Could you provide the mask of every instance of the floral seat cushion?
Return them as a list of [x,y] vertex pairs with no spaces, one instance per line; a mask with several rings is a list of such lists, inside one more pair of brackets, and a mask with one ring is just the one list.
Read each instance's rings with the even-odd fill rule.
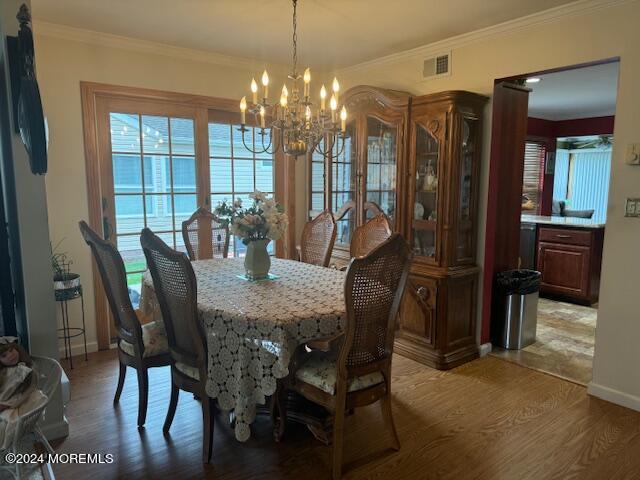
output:
[[175,362],[175,368],[182,373],[187,376],[195,380],[200,380],[199,370],[196,368],[186,364],[179,362]]
[[[154,321],[149,323],[142,325],[142,335],[143,343],[145,348],[143,356],[145,358],[167,353],[168,353],[168,344],[164,326],[160,323]],[[120,344],[120,348],[129,355],[134,356],[134,345],[121,339]]]
[[[336,356],[314,351],[309,353],[306,359],[296,372],[296,379],[316,387],[331,395],[335,395],[336,385]],[[381,372],[375,372],[351,379],[348,388],[348,392],[352,392],[364,389],[384,382],[384,377]]]

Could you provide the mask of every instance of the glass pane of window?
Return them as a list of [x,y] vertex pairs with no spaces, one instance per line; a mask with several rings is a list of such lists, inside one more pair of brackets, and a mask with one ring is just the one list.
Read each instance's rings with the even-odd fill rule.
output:
[[322,193],[313,193],[312,195],[311,208],[313,210],[323,210],[324,208],[324,194]]
[[121,195],[115,194],[116,231],[118,234],[123,233],[139,233],[144,226],[143,195]]
[[[256,128],[254,129],[255,141],[255,149],[259,151],[263,150],[264,148],[268,146],[271,140],[270,137],[270,130],[266,129],[262,133],[261,130]],[[272,158],[272,154],[266,152],[256,153],[256,159],[271,160]],[[272,151],[272,148],[267,148],[268,151]],[[237,156],[243,156],[242,154]]]
[[210,174],[211,188],[213,192],[232,192],[233,189],[232,184],[232,159],[210,159]]
[[255,189],[264,192],[272,192],[274,189],[273,162],[270,158],[269,160],[256,160],[255,165],[255,177],[256,184]]
[[[196,192],[196,163],[194,157],[178,157],[174,156],[172,159],[173,192]],[[168,167],[168,158],[167,160],[167,169]],[[167,179],[166,177],[168,187],[168,176]]]
[[177,193],[173,195],[173,207],[175,210],[176,224],[176,228],[181,228],[181,222],[189,218],[197,208],[197,196],[194,194],[179,194]]
[[228,203],[233,201],[233,197],[230,193],[228,194],[212,194],[211,197],[211,205],[212,209],[213,209],[223,202],[223,201]]
[[169,123],[167,117],[153,116],[142,115],[143,141],[143,151],[147,154],[165,154],[169,153]]
[[112,162],[114,189],[114,193],[142,193],[142,174],[141,159],[139,155],[112,154]]
[[171,150],[173,154],[178,154],[195,155],[194,126],[193,120],[180,118],[170,118],[171,134]]
[[111,146],[112,152],[125,152],[140,153],[140,134],[139,115],[135,114],[114,113],[110,113],[110,124]]
[[324,187],[324,163],[319,163],[314,161],[312,162],[311,183],[311,188],[313,192],[319,192],[323,191]]
[[144,169],[144,179],[145,193],[161,193],[169,190],[165,188],[165,177],[169,177],[169,171],[165,168],[169,157],[157,155],[146,155],[143,157]]
[[166,231],[174,229],[173,222],[171,200],[171,195],[146,195],[146,206],[152,206],[153,212],[147,212],[147,226],[155,232],[158,231]]
[[226,124],[209,123],[209,154],[213,157],[222,157],[231,158],[232,156],[231,141],[231,125]]
[[254,191],[254,162],[251,160],[235,160],[233,168],[234,190],[237,192],[245,192],[250,193]]
[[[253,153],[244,146],[242,134],[239,130],[240,126],[235,124],[232,128],[233,156],[235,159],[242,158],[249,159],[253,158]],[[256,129],[250,128],[245,133],[245,141],[248,147],[254,148],[253,143],[253,131]],[[259,138],[257,142],[260,142]]]

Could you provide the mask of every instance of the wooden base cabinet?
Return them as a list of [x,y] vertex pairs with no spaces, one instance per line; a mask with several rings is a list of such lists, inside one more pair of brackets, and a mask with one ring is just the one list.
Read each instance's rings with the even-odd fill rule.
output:
[[476,305],[479,268],[475,265],[477,223],[478,183],[481,149],[481,120],[486,98],[469,92],[453,91],[412,98],[408,140],[408,170],[406,178],[405,203],[407,207],[402,217],[406,219],[403,232],[414,253],[410,281],[400,310],[395,346],[395,352],[438,369],[449,369],[479,356],[476,335]]
[[400,310],[401,324],[396,334],[395,352],[435,368],[443,370],[453,368],[478,357],[478,350],[476,342],[476,312],[478,268],[474,267],[452,273],[434,272],[429,276],[411,275]]
[[592,304],[598,302],[604,228],[558,228],[540,227],[538,233],[537,268],[542,274],[540,292],[546,294],[565,298],[585,304]]

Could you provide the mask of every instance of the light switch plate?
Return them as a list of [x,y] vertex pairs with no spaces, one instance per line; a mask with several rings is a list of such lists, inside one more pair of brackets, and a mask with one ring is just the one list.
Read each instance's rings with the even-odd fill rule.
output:
[[640,143],[635,143],[627,145],[627,150],[625,158],[625,162],[629,165],[640,165]]
[[640,198],[627,198],[626,202],[625,213],[625,217],[640,217]]

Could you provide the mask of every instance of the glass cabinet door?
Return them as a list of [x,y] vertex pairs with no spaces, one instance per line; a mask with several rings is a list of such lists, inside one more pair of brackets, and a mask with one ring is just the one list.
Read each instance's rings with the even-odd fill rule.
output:
[[[386,123],[374,117],[367,117],[367,159],[366,170],[367,174],[366,181],[366,201],[375,203],[389,218],[390,222],[393,228],[396,214],[396,181],[397,159],[397,141],[398,129],[397,125]],[[373,211],[367,209],[365,220],[374,216]]]
[[413,250],[415,255],[434,259],[436,257],[437,239],[438,191],[439,143],[438,139],[431,135],[427,129],[420,124],[416,122],[415,143],[415,189],[412,226]]
[[458,221],[456,248],[456,260],[459,261],[467,259],[473,259],[474,255],[473,248],[473,219],[475,206],[473,202],[473,186],[474,182],[477,136],[477,128],[478,120],[469,118],[462,118],[462,134],[460,150],[460,165]]
[[350,201],[354,203],[354,208],[350,209],[346,215],[341,219],[337,220],[337,234],[336,243],[349,245],[354,228],[355,230],[356,214],[355,206],[356,194],[357,164],[355,142],[356,122],[352,121],[347,124],[345,144],[342,150],[342,142],[334,146],[334,154],[332,157],[332,184],[331,201],[332,209],[334,214],[338,213],[343,206]]

